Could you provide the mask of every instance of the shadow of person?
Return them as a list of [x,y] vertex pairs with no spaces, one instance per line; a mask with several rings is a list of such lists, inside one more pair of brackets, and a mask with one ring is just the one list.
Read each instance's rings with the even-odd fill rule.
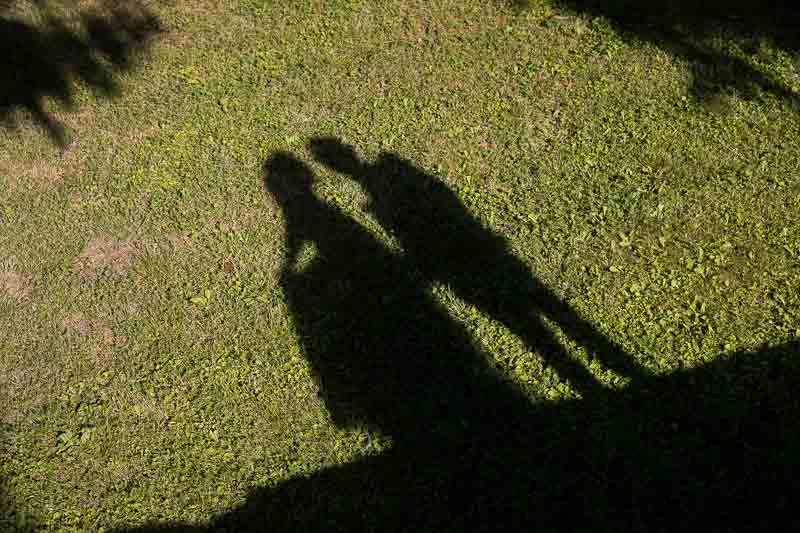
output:
[[[468,334],[436,303],[405,257],[390,251],[371,234],[338,209],[319,200],[312,191],[313,177],[308,167],[287,153],[274,154],[265,165],[265,186],[282,207],[286,228],[286,265],[280,281],[304,351],[318,379],[318,387],[334,422],[340,426],[365,426],[392,439],[392,449],[386,454],[331,472],[330,483],[342,483],[341,476],[365,475],[363,480],[348,479],[347,506],[368,504],[373,516],[363,520],[393,520],[446,529],[459,522],[455,517],[474,506],[475,496],[488,491],[506,510],[495,508],[493,514],[515,516],[510,510],[526,491],[514,494],[522,485],[496,457],[510,457],[502,449],[525,447],[531,427],[529,418],[532,407],[526,398],[488,364],[487,357],[474,347]],[[473,499],[456,497],[476,481],[487,483],[492,478],[492,487],[474,487]],[[309,527],[318,517],[303,515],[293,526]],[[493,476],[475,477],[472,470],[478,465]],[[270,514],[268,525],[275,526],[276,515]],[[492,506],[483,506],[480,512],[488,512]],[[359,514],[344,513],[351,520]]]
[[794,509],[800,500],[795,482],[800,471],[800,398],[800,341],[721,357],[710,364],[665,376],[646,376],[620,391],[601,390],[595,398],[557,402],[532,402],[493,370],[462,328],[431,297],[409,256],[389,250],[353,219],[315,196],[310,168],[289,154],[277,153],[265,164],[265,186],[281,207],[286,225],[286,258],[281,283],[304,352],[313,367],[320,393],[338,426],[363,425],[392,439],[391,447],[383,452],[250,492],[243,504],[218,516],[206,525],[154,524],[127,531],[145,532],[166,531],[326,531],[673,531],[702,526],[713,531],[795,530],[800,524]]
[[305,352],[320,380],[319,387],[335,422],[342,427],[364,422],[393,439],[397,446],[433,446],[442,435],[460,434],[464,427],[484,416],[494,420],[501,408],[505,413],[525,402],[522,395],[487,364],[487,357],[475,349],[467,333],[435,302],[405,256],[393,253],[357,222],[313,195],[311,170],[288,154],[275,154],[265,166],[265,185],[282,207],[286,226],[287,260],[281,283]]
[[597,382],[584,366],[570,357],[543,322],[542,317],[550,319],[568,336],[582,344],[607,367],[634,380],[644,379],[644,372],[636,362],[533,277],[529,269],[512,254],[505,239],[482,226],[469,212],[456,195],[440,181],[394,154],[383,153],[375,164],[364,163],[356,155],[353,149],[332,138],[317,138],[310,143],[310,148],[320,162],[360,183],[369,194],[372,210],[384,228],[398,239],[406,257],[421,274],[423,283],[439,282],[448,285],[458,296],[505,325],[545,359],[562,377],[585,395],[601,392]]

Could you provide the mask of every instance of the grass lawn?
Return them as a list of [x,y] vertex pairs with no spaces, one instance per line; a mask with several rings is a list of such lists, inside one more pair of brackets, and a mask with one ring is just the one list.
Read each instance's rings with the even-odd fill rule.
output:
[[796,514],[800,448],[800,220],[800,16],[777,3],[773,12],[712,1],[689,17],[683,3],[652,2],[640,13],[631,1],[327,0],[218,0],[121,2],[0,0],[0,316],[0,531],[279,530],[283,531],[569,529],[657,531],[711,523],[711,529],[775,527]]

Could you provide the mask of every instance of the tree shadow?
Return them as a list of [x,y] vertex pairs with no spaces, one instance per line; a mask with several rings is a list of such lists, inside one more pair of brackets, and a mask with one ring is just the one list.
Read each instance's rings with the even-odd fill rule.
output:
[[16,508],[14,499],[5,485],[4,481],[0,477],[0,531],[20,533],[31,531],[35,531],[36,525],[31,518],[19,514]]
[[35,122],[44,128],[55,143],[64,148],[69,141],[65,127],[45,110],[44,99],[51,98],[67,108],[74,107],[74,84],[81,82],[107,96],[116,96],[119,92],[113,74],[131,67],[135,52],[144,48],[161,28],[158,18],[142,5],[132,1],[108,3],[101,10],[88,10],[81,13],[79,27],[69,26],[61,19],[48,13],[45,2],[38,2],[43,23],[34,25],[5,14],[0,6],[0,92],[0,121],[12,129],[19,124],[19,111],[27,111]]
[[[689,61],[693,72],[692,93],[701,101],[710,102],[720,95],[735,94],[749,100],[762,91],[787,100],[796,110],[800,110],[800,94],[768,68],[755,66],[768,60],[769,47],[791,55],[795,70],[800,72],[800,4],[790,0],[708,0],[700,2],[693,0],[556,0],[557,4],[573,12],[606,19],[624,35],[644,42],[651,43],[675,56]],[[513,6],[524,4],[524,0],[504,0]],[[723,35],[726,42],[714,41],[716,35]]]
[[[23,512],[18,509],[9,478],[9,473],[1,462],[0,464],[0,532],[10,532],[21,533],[32,532],[36,530],[38,526],[34,518]],[[0,422],[0,457],[9,452],[6,440],[10,429],[4,423]]]
[[[437,180],[392,154],[383,154],[373,166],[360,161],[351,149],[331,139],[319,139],[310,146],[317,159],[360,182],[371,195],[376,216],[403,244],[401,253],[390,250],[346,214],[315,196],[311,169],[288,153],[273,154],[265,165],[265,186],[282,207],[286,228],[287,256],[281,283],[300,338],[332,418],[339,426],[363,425],[392,439],[389,451],[252,492],[243,505],[221,515],[207,525],[155,524],[128,531],[557,531],[565,530],[664,531],[700,525],[713,531],[783,529],[800,526],[794,507],[798,500],[797,476],[800,464],[799,404],[795,392],[800,384],[800,341],[722,357],[705,366],[664,376],[651,375],[635,367],[622,352],[608,359],[601,349],[619,350],[517,266],[500,239],[480,227]],[[488,276],[516,276],[533,314],[548,312],[567,334],[591,344],[604,364],[617,358],[621,369],[635,371],[630,386],[620,391],[594,386],[580,399],[558,403],[532,402],[490,364],[465,331],[431,296],[428,286],[433,279],[452,283],[453,289],[508,325],[539,351],[541,334],[546,360],[560,371],[578,362],[557,362],[566,353],[549,351],[553,340],[530,318],[513,318],[525,306],[502,280],[495,298],[511,300],[507,310],[487,292],[475,295],[485,278],[468,281],[478,271],[457,262],[469,260],[474,253],[476,265],[495,268]]]

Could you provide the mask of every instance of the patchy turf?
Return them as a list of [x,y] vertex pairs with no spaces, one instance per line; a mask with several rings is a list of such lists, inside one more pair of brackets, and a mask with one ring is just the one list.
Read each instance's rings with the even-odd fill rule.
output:
[[[397,277],[341,277],[392,302],[421,302],[420,312],[462,332],[490,366],[543,417],[564,416],[597,440],[627,421],[618,414],[572,407],[590,405],[589,383],[611,411],[647,401],[646,385],[691,418],[691,394],[710,394],[705,415],[715,416],[714,393],[746,402],[748,387],[762,387],[773,412],[781,412],[779,375],[795,377],[800,308],[800,50],[790,38],[794,12],[786,11],[781,31],[765,22],[746,28],[733,17],[651,11],[626,19],[615,2],[527,2],[337,0],[294,2],[251,0],[121,3],[0,1],[0,47],[19,51],[0,63],[0,358],[0,528],[82,531],[165,523],[204,524],[238,508],[259,489],[289,486],[286,480],[339,478],[357,465],[412,483],[385,463],[406,423],[359,404],[343,424],[312,356],[358,336],[362,324],[335,314],[310,318],[296,302],[359,301],[336,292],[334,277],[313,277],[319,266],[372,250]],[[264,188],[264,162],[282,152],[315,177],[309,210],[342,230],[341,243],[291,221],[286,207],[306,192]],[[404,202],[405,213],[428,213],[414,225],[385,210],[365,177],[382,170],[420,177],[425,186]],[[530,285],[540,288],[529,314],[545,313],[539,333],[504,312]],[[313,149],[316,138],[352,144],[357,161],[328,159]],[[635,453],[635,445],[603,443],[594,464],[612,479],[616,449]],[[286,285],[289,272],[305,272],[318,287],[292,301]],[[599,346],[614,346],[631,361],[616,366]],[[293,227],[310,236],[296,250],[287,239]],[[503,261],[466,268],[490,249]],[[411,341],[388,330],[385,337],[403,350]],[[467,297],[470,278],[485,292]],[[546,433],[554,449],[562,445],[554,431]],[[660,15],[673,30],[655,31]],[[650,421],[669,414],[652,408]]]

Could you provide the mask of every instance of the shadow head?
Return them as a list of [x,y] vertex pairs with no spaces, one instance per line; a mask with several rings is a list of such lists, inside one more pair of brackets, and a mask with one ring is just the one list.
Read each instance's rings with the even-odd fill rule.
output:
[[308,148],[318,162],[335,171],[349,176],[355,179],[360,179],[364,173],[364,164],[363,164],[352,146],[346,144],[335,138],[329,137],[319,137],[309,141]]
[[264,164],[264,188],[281,204],[288,203],[299,198],[304,198],[312,195],[313,174],[306,164],[287,152],[279,152],[270,156]]

